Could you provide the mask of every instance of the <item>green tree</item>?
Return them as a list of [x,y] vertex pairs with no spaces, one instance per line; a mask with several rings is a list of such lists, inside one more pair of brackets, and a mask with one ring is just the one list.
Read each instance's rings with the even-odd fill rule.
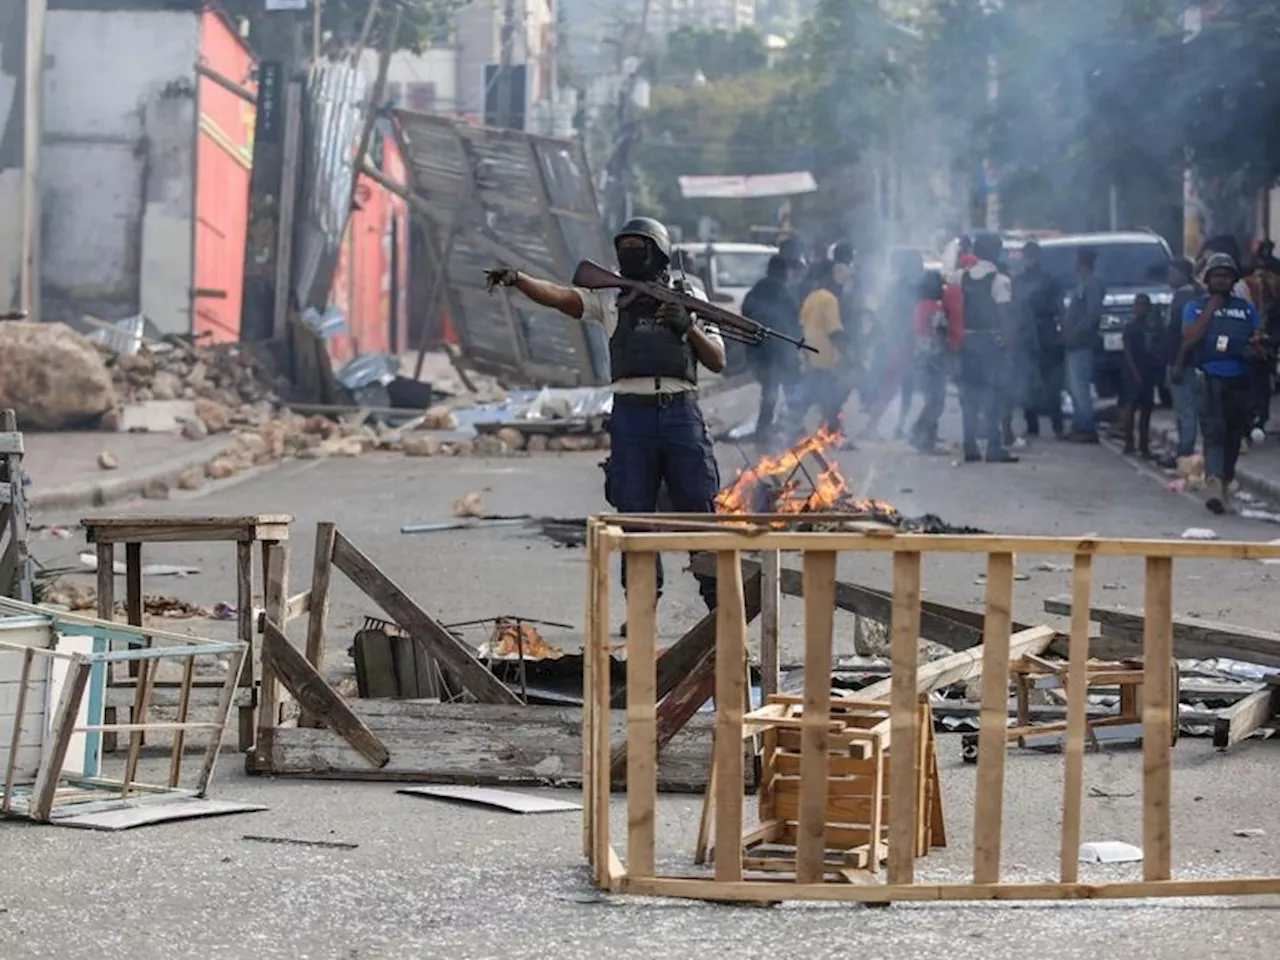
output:
[[[401,9],[401,22],[396,45],[398,49],[421,51],[447,38],[453,14],[465,6],[468,0],[385,0],[379,7],[369,32],[368,45],[376,48],[384,44],[386,31],[390,29],[395,9]],[[310,0],[321,3],[322,31],[329,36],[331,48],[349,49],[359,40],[369,7],[369,0]],[[222,5],[228,14],[249,21],[251,45],[253,26],[267,16],[264,0],[223,0]],[[311,14],[298,14],[303,26],[307,49],[311,48]]]
[[710,28],[684,26],[667,36],[665,52],[657,61],[655,75],[658,80],[687,81],[699,73],[707,80],[713,81],[759,72],[767,66],[768,52],[763,34],[753,28],[731,31]]

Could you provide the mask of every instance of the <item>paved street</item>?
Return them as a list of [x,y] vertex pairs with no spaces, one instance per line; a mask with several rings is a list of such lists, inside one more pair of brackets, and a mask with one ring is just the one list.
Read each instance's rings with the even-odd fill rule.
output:
[[[394,785],[266,781],[244,777],[239,756],[226,752],[211,795],[267,804],[265,813],[111,834],[0,824],[6,868],[0,875],[0,959],[336,958],[713,957],[742,949],[782,957],[946,958],[952,960],[1119,956],[1271,959],[1280,921],[1271,901],[1038,906],[900,906],[884,911],[835,906],[790,906],[769,910],[598,898],[590,891],[581,857],[581,823],[576,813],[522,817],[396,795]],[[509,529],[401,536],[401,524],[447,520],[455,497],[479,491],[489,512],[579,516],[604,509],[596,453],[493,460],[408,459],[395,455],[298,462],[201,496],[122,508],[156,513],[235,514],[286,512],[295,516],[291,591],[307,587],[315,522],[330,519],[427,608],[447,623],[506,613],[581,624],[586,556]],[[1174,537],[1190,526],[1212,526],[1222,538],[1272,539],[1274,527],[1236,518],[1217,518],[1106,448],[1071,447],[1047,441],[1014,466],[962,466],[888,445],[842,455],[842,467],[857,489],[903,509],[1007,533]],[[1175,751],[1175,873],[1184,877],[1280,873],[1280,814],[1273,804],[1275,746],[1255,741],[1219,756],[1205,740],[1182,740]],[[1010,753],[1004,864],[1007,880],[1053,878],[1062,784],[1061,757]],[[1176,566],[1175,612],[1258,626],[1274,624],[1275,567],[1256,563],[1187,563]],[[1085,799],[1085,839],[1140,841],[1141,752],[1121,749],[1087,759],[1086,783],[1108,794]],[[923,879],[966,880],[975,767],[960,764],[958,741],[945,736],[940,744],[950,847],[921,862]],[[148,561],[192,563],[203,571],[185,580],[150,581],[147,589],[209,604],[234,598],[230,549],[215,544],[148,548]],[[964,606],[981,603],[980,560],[958,557],[925,562],[926,598]],[[674,870],[688,863],[697,824],[696,800],[664,797],[659,806],[659,854]],[[344,649],[371,606],[343,582],[332,597],[328,651],[331,676],[350,672]],[[1038,558],[1019,558],[1017,618],[1039,623],[1042,600],[1069,590],[1069,573],[1035,571]],[[692,582],[672,556],[661,611],[662,634],[673,639],[701,612]],[[1139,563],[1099,563],[1097,604],[1141,606],[1143,574]],[[882,558],[843,558],[843,578],[888,588],[888,565]],[[244,833],[356,843],[354,850],[255,844]],[[35,550],[42,562],[74,562],[80,541],[41,540]],[[799,657],[801,606],[788,600],[783,615],[788,656]],[[751,391],[737,391],[714,403],[726,422],[750,407]],[[1084,880],[1127,879],[1141,872],[1130,865],[1085,870]],[[837,649],[852,652],[852,619],[838,613]],[[613,829],[620,851],[625,844],[625,810],[615,801]],[[719,450],[726,478],[743,460],[732,445]],[[43,523],[71,523],[93,511],[41,514]],[[579,638],[551,630],[547,639],[563,645]],[[615,623],[623,618],[620,591],[613,591]],[[1262,828],[1265,837],[1236,837],[1245,828]]]

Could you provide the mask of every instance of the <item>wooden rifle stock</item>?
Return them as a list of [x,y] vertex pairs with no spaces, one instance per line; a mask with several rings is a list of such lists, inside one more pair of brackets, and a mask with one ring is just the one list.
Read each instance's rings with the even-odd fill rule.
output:
[[749,318],[744,317],[679,290],[648,282],[628,279],[590,260],[583,260],[578,264],[571,281],[574,286],[592,290],[618,289],[649,297],[657,301],[679,305],[718,327],[727,335],[752,345],[761,345],[768,336],[789,343],[801,349],[816,353],[817,349],[798,338],[790,337]]

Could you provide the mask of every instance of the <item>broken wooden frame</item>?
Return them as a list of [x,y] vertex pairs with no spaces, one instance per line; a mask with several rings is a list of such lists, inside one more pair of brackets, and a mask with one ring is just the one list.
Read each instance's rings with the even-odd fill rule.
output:
[[[235,542],[237,637],[247,648],[243,669],[238,678],[237,704],[239,713],[238,744],[242,753],[252,748],[259,693],[255,677],[253,584],[254,544],[260,544],[265,606],[270,610],[283,602],[288,566],[288,541],[293,518],[288,515],[254,515],[246,516],[118,516],[83,518],[87,542],[96,546],[97,576],[97,615],[103,621],[113,622],[115,603],[115,545],[125,544],[126,614],[128,624],[139,627],[143,624],[143,543]],[[119,709],[131,710],[141,684],[140,661],[129,661],[127,678],[109,673],[105,717],[112,724]],[[217,685],[198,680],[192,691],[194,706],[202,710],[218,702]],[[174,686],[167,680],[156,687],[167,707],[175,704]],[[108,753],[116,748],[113,735],[103,744]]]
[[[276,693],[277,681],[299,701],[303,711],[296,726],[270,724],[271,711],[259,711],[262,721],[248,766],[251,773],[311,778],[500,785],[581,783],[581,709],[570,707],[528,706],[494,676],[472,651],[412,600],[329,522],[318,525],[311,590],[289,597],[279,623],[263,618],[264,702]],[[433,700],[343,699],[323,682],[327,607],[334,568],[352,580],[445,673],[450,687],[467,689],[479,703],[441,703]],[[664,753],[657,776],[662,789],[685,793],[702,792],[711,760],[711,717],[701,716],[684,725]],[[307,618],[305,649],[300,653],[285,636],[290,622]],[[625,718],[619,709],[612,714],[612,732],[621,740],[625,735]],[[674,684],[684,667],[673,657],[669,674]],[[689,633],[695,640],[705,632],[705,623]]]
[[0,597],[9,596],[24,602],[32,602],[34,583],[33,562],[29,552],[29,518],[21,463],[24,450],[23,435],[17,431],[16,413],[12,409],[0,410]]
[[[588,527],[589,570],[587,616],[589,647],[584,724],[584,848],[596,885],[614,892],[726,901],[842,900],[872,902],[939,900],[1022,900],[1280,894],[1280,877],[1173,880],[1171,813],[1172,583],[1174,559],[1256,559],[1280,557],[1280,545],[1253,543],[793,532],[772,529],[770,523],[712,531],[627,533],[607,518],[593,518]],[[893,557],[891,719],[890,790],[896,797],[888,816],[888,883],[783,882],[746,877],[740,853],[743,821],[741,741],[744,733],[742,660],[747,632],[740,554],[756,550],[801,552],[806,603],[806,698],[801,767],[823,775],[802,776],[799,835],[812,839],[798,852],[798,877],[820,875],[830,674],[836,563],[840,551],[888,553]],[[981,712],[973,842],[973,880],[969,883],[916,883],[913,838],[917,827],[916,762],[922,556],[937,553],[986,555],[987,561]],[[1074,559],[1064,791],[1058,882],[1010,883],[1000,881],[1009,664],[1016,554],[1065,555]],[[655,627],[657,553],[708,550],[716,555],[718,589],[716,669],[716,790],[714,874],[660,875],[655,868],[657,723]],[[1125,557],[1145,562],[1144,661],[1149,667],[1143,694],[1143,881],[1086,885],[1078,879],[1083,793],[1090,598],[1094,556]],[[617,551],[628,559],[627,764],[627,860],[624,864],[610,840],[611,742],[608,722],[609,559]]]
[[[1188,616],[1175,616],[1172,621],[1172,640],[1174,657],[1184,659],[1210,659],[1223,658],[1248,662],[1271,668],[1280,667],[1280,634]],[[1274,727],[1280,708],[1280,697],[1272,684],[1260,682],[1255,688],[1224,709],[1211,711],[1205,722],[1212,726],[1215,748],[1226,750],[1267,727]],[[1098,624],[1103,641],[1115,648],[1138,652],[1146,623],[1141,612],[1121,607],[1089,607],[1088,620]],[[1043,606],[1046,612],[1058,615],[1073,616],[1071,597],[1044,599]]]
[[[122,625],[0,598],[0,624],[27,629],[7,640],[0,634],[0,689],[0,771],[4,772],[0,813],[46,822],[68,815],[98,812],[177,796],[202,797],[212,775],[247,645],[241,641],[217,641],[150,628]],[[103,694],[112,665],[136,662],[140,667],[132,716],[129,723],[103,722]],[[189,720],[198,661],[209,659],[225,661],[226,669],[211,718],[199,721]],[[172,734],[167,782],[159,785],[138,780],[143,737],[147,732]],[[148,719],[159,672],[169,666],[179,673],[177,719],[156,723]],[[130,742],[122,779],[104,777],[97,762],[101,738],[108,734],[126,734]],[[183,759],[189,733],[208,734],[195,781],[183,786]],[[82,752],[79,762],[70,753],[74,741]]]

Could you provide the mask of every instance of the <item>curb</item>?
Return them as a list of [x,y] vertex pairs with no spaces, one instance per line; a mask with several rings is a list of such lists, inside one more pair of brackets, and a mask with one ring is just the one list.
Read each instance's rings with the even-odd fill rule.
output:
[[85,507],[99,507],[140,496],[147,486],[158,479],[174,487],[182,473],[197,467],[202,467],[211,460],[226,453],[232,448],[234,441],[229,437],[226,443],[215,450],[205,449],[199,454],[187,454],[159,461],[149,468],[108,476],[100,480],[83,481],[41,489],[33,489],[28,497],[28,508],[36,510],[67,510]]
[[[1280,482],[1258,473],[1252,470],[1241,461],[1236,466],[1236,478],[1242,489],[1280,503]],[[1176,445],[1176,426],[1161,425],[1153,422],[1150,429],[1154,438],[1158,438],[1166,447]]]

